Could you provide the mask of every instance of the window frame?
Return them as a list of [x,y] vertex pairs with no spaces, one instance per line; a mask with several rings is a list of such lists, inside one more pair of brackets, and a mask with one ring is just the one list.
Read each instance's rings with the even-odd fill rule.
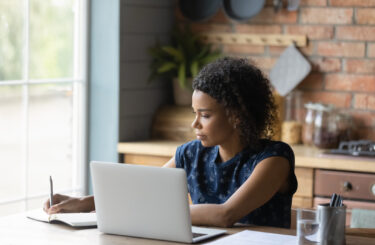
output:
[[48,195],[48,193],[29,195],[27,186],[28,182],[28,167],[29,161],[28,152],[29,144],[28,140],[29,130],[28,126],[29,122],[28,114],[29,106],[28,98],[30,85],[51,83],[52,84],[70,84],[73,88],[73,101],[72,116],[73,120],[72,131],[72,159],[73,163],[72,174],[72,188],[57,191],[61,193],[86,194],[88,191],[87,180],[88,138],[88,56],[89,14],[89,0],[78,0],[74,1],[74,7],[77,12],[75,15],[73,34],[74,38],[73,53],[73,76],[69,78],[37,79],[29,79],[29,53],[30,49],[29,44],[29,38],[30,0],[24,0],[24,6],[23,13],[24,17],[23,22],[23,30],[22,75],[22,80],[4,80],[0,81],[0,86],[22,86],[22,113],[24,120],[22,123],[23,128],[22,151],[24,171],[23,173],[25,186],[23,196],[0,200],[0,206],[24,201],[24,211],[28,210],[28,201],[37,198],[41,198]]

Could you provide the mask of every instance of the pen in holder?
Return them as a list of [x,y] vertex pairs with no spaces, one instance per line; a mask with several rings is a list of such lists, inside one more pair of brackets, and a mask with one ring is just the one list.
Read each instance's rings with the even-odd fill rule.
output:
[[337,205],[331,205],[327,203],[318,205],[317,209],[318,213],[318,219],[320,224],[318,238],[320,245],[345,245],[345,234],[346,212],[346,206],[342,204],[342,198],[341,201],[339,199]]

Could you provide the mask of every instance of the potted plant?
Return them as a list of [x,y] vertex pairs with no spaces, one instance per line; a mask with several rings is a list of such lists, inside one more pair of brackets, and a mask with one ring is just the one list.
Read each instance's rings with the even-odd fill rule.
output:
[[161,45],[158,41],[154,46],[149,49],[149,54],[151,55],[152,59],[150,67],[151,69],[150,80],[157,78],[163,78],[170,81],[173,81],[173,87],[175,103],[178,105],[190,105],[192,89],[191,84],[192,80],[203,66],[213,61],[222,55],[219,50],[212,50],[212,44],[204,43],[199,35],[192,32],[189,26],[183,26],[181,27],[175,27],[171,34],[171,41],[169,45]]

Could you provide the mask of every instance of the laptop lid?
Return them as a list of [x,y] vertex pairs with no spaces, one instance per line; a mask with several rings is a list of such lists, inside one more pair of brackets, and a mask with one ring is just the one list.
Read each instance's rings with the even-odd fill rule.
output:
[[97,214],[98,230],[106,233],[156,239],[190,243],[202,240],[220,234],[225,233],[225,230],[199,228],[199,233],[205,234],[193,239],[187,189],[186,176],[184,169],[152,167],[128,164],[107,163],[99,162],[91,162],[91,168],[95,205]]

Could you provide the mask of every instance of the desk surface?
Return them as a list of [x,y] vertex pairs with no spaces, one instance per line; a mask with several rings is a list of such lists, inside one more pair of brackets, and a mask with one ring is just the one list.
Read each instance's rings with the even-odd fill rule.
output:
[[[66,244],[73,245],[77,244],[82,245],[113,245],[132,244],[147,245],[170,244],[181,244],[183,243],[178,243],[155,240],[137,238],[104,234],[95,229],[75,229],[64,225],[56,224],[50,224],[31,220],[26,218],[24,213],[13,215],[0,218],[0,245],[36,244],[40,245],[44,244],[53,245],[57,244],[61,245]],[[282,229],[267,227],[242,227],[240,228],[229,228],[227,233],[232,234],[245,229],[260,231],[283,234],[295,235],[295,230]],[[347,235],[347,245],[360,245],[375,244],[375,237],[368,237]]]

